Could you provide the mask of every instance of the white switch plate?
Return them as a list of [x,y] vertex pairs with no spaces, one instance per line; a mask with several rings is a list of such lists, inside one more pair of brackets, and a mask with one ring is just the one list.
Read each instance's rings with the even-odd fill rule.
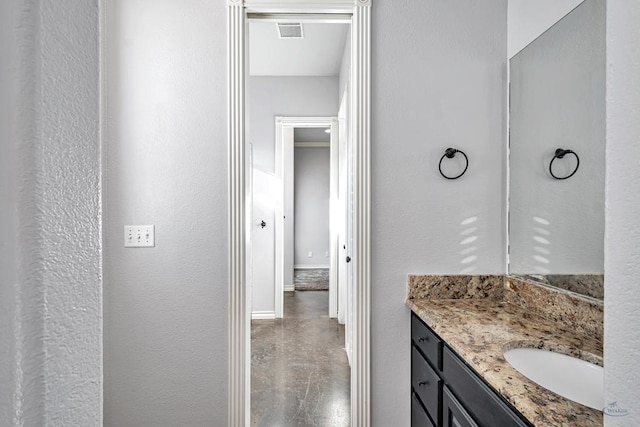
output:
[[155,247],[155,238],[154,225],[124,225],[124,247]]

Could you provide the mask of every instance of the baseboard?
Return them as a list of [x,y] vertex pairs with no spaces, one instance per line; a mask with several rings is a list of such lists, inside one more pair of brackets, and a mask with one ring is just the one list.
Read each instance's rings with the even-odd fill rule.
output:
[[276,318],[275,313],[275,311],[253,311],[252,314],[252,320],[271,320]]
[[328,269],[331,267],[328,265],[308,265],[304,264],[306,265],[294,265],[294,269]]
[[345,351],[348,361],[349,366],[351,367],[351,353],[346,349],[348,348],[343,348],[344,352]]
[[291,285],[285,285],[284,287],[284,291],[287,292],[295,291],[295,287],[292,283]]

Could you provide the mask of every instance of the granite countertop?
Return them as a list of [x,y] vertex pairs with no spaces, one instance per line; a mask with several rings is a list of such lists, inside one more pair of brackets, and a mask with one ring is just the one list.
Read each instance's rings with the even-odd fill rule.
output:
[[603,426],[603,413],[562,397],[536,384],[515,370],[503,357],[503,352],[511,348],[524,347],[543,348],[574,356],[602,366],[602,342],[600,338],[581,333],[556,321],[542,317],[519,305],[490,298],[446,299],[410,298],[405,303],[450,346],[470,366],[535,426]]

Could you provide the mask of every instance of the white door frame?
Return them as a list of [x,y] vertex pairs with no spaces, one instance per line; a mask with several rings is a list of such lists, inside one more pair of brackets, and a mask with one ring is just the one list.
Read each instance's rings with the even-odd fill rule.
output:
[[[337,283],[337,267],[339,254],[335,221],[337,205],[337,192],[338,164],[337,159],[338,151],[338,117],[302,117],[276,116],[275,121],[275,165],[276,177],[280,179],[281,188],[276,209],[275,230],[275,314],[276,318],[283,318],[284,292],[284,277],[285,223],[284,206],[287,194],[292,195],[293,178],[292,171],[294,146],[292,141],[285,141],[283,128],[308,128],[327,127],[331,128],[330,137],[330,151],[331,155],[330,166],[330,247],[329,316],[333,318],[337,317],[338,300]],[[294,217],[289,214],[289,225]]]
[[246,227],[245,90],[245,73],[247,49],[245,29],[246,13],[337,13],[351,15],[351,113],[351,133],[353,168],[353,246],[351,255],[353,268],[353,308],[352,313],[353,335],[351,367],[351,422],[354,427],[370,427],[370,185],[370,38],[371,0],[333,0],[329,1],[311,0],[227,0],[228,34],[228,99],[229,237],[229,320],[228,359],[229,386],[228,393],[228,425],[232,427],[244,427],[250,424],[250,310],[248,304],[246,281],[246,259],[247,231]]

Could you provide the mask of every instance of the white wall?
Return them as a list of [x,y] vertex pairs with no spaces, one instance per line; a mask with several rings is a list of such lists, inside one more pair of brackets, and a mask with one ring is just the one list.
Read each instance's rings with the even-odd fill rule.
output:
[[[201,0],[111,0],[101,3],[107,8],[105,72],[106,131],[105,140],[105,206],[104,227],[105,249],[105,399],[104,404],[105,426],[182,426],[227,425],[227,348],[228,326],[227,221],[227,169],[226,20],[223,3]],[[156,247],[143,249],[123,247],[123,228],[124,224],[156,224]]]
[[[506,103],[507,0],[472,2],[458,0],[443,2],[376,2],[373,8],[372,73],[372,248],[372,418],[374,426],[409,425],[410,411],[410,312],[404,304],[407,273],[502,273],[504,268],[503,198]],[[471,162],[467,173],[457,181],[447,181],[438,174],[438,161],[448,146],[458,147],[467,153]],[[476,238],[468,244],[462,243],[469,238]],[[475,222],[464,222],[476,217]]]
[[0,14],[2,53],[11,55],[6,67],[0,68],[3,119],[0,164],[2,172],[2,251],[0,339],[2,343],[0,374],[0,424],[9,426],[34,425],[72,425],[97,426],[102,424],[102,299],[100,222],[101,214],[99,118],[99,23],[98,2],[62,0],[58,2],[4,1]]
[[350,79],[351,67],[351,26],[349,26],[347,32],[346,38],[338,79],[338,86],[339,100],[342,101],[342,97]]
[[[294,149],[294,210],[295,214],[294,235],[294,267],[311,266],[318,266],[329,267],[329,256],[324,254],[329,252],[329,194],[330,151],[329,147],[299,147]],[[312,252],[312,257],[308,257],[308,252]]]
[[640,346],[640,318],[637,311],[640,306],[640,250],[640,225],[638,221],[638,195],[640,191],[640,170],[637,165],[640,154],[640,37],[640,3],[634,0],[607,2],[607,129],[606,156],[606,223],[605,246],[605,346],[604,350],[605,382],[605,404],[617,402],[617,408],[627,411],[628,415],[624,417],[605,416],[605,427],[640,425],[640,368],[637,357]]
[[[605,7],[601,0],[587,0],[512,59],[510,65],[511,94],[510,125],[510,178],[509,271],[518,274],[603,274],[605,143]],[[580,165],[576,175],[566,180],[555,180],[548,172],[549,163],[558,147],[574,150],[580,156]],[[554,172],[560,176],[569,175],[577,163],[573,154],[553,162]]]
[[508,54],[510,59],[517,53],[584,0],[508,0]]

